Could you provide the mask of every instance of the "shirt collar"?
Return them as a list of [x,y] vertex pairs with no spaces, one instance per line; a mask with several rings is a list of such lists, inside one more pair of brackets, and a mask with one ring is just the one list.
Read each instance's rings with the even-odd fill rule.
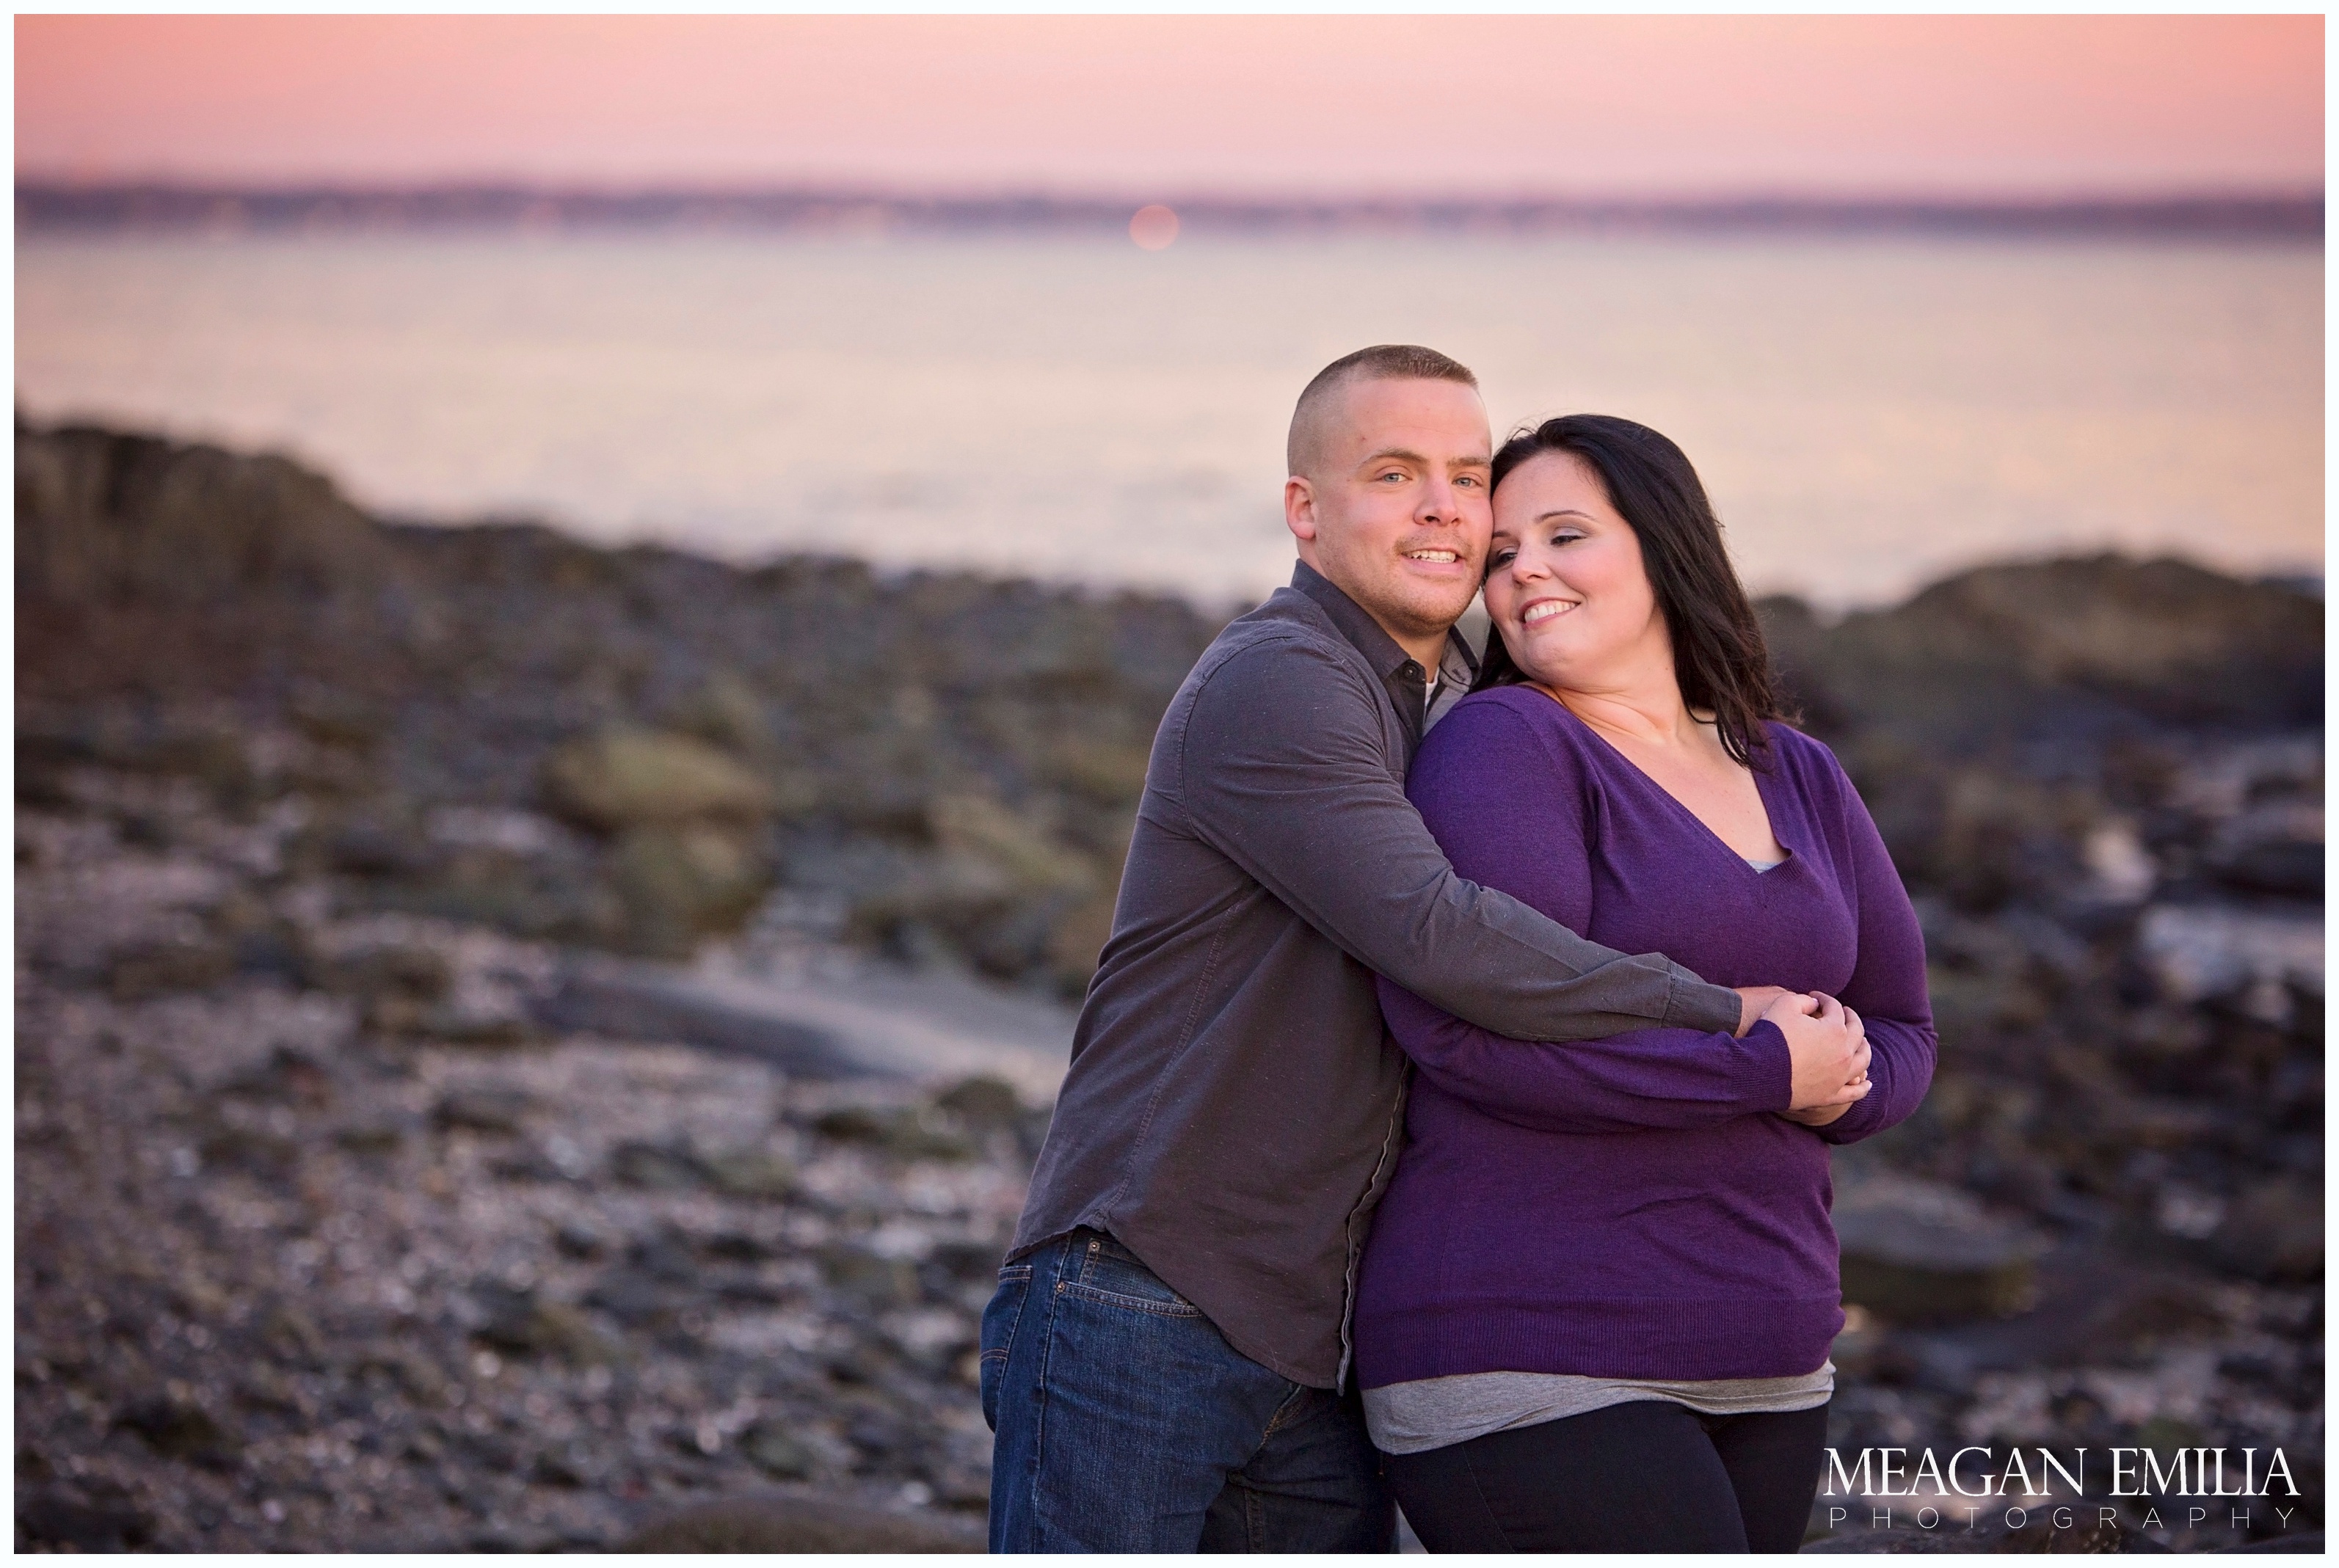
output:
[[[1387,679],[1398,673],[1412,658],[1370,616],[1341,589],[1304,561],[1297,562],[1290,586],[1314,601],[1382,678]],[[1441,682],[1455,679],[1466,691],[1475,676],[1477,660],[1464,640],[1450,630],[1439,664]]]
[[1477,656],[1457,629],[1449,632],[1447,645],[1441,658],[1439,673],[1441,687],[1449,685],[1466,693],[1475,682],[1478,666]]

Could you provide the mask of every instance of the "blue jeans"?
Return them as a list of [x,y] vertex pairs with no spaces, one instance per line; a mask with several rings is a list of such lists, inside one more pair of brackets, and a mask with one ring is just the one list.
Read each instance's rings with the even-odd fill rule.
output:
[[1235,1351],[1204,1316],[1108,1235],[1082,1228],[1007,1266],[982,1322],[980,1366],[983,1411],[995,1434],[990,1520],[992,1552],[1388,1552],[1394,1547],[1394,1499],[1353,1390],[1346,1397],[1287,1379]]

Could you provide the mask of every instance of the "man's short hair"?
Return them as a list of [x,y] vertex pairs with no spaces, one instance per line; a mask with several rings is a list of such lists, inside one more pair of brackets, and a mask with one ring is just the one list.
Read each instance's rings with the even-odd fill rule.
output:
[[1288,472],[1299,475],[1313,454],[1324,404],[1342,388],[1353,380],[1418,379],[1451,381],[1477,390],[1477,379],[1466,367],[1445,354],[1419,345],[1385,344],[1361,349],[1335,360],[1319,371],[1301,392],[1295,408],[1287,441]]

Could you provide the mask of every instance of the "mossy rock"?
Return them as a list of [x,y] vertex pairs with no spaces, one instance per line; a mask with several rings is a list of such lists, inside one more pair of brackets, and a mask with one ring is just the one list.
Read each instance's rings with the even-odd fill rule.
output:
[[675,958],[686,956],[700,935],[733,928],[753,910],[769,883],[768,867],[754,844],[736,830],[710,823],[649,823],[627,830],[612,851],[607,875],[624,912],[627,947],[645,955]]
[[2045,1247],[2041,1238],[2018,1224],[1993,1216],[1962,1190],[1895,1173],[1839,1169],[1833,1218],[1841,1250],[1841,1285],[1843,1300],[1868,1307],[1892,1323],[1939,1323],[2009,1316],[2028,1310],[2038,1299],[2037,1260]]
[[771,786],[730,755],[703,739],[676,733],[614,726],[567,744],[547,764],[544,788],[547,805],[561,817],[598,833],[612,834],[648,823],[675,823],[709,818],[755,822],[767,816],[776,804]]

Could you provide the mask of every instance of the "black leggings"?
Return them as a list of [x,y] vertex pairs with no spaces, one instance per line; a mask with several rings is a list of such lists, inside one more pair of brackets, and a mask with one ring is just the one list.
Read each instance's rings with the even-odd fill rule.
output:
[[1793,1553],[1800,1546],[1821,1475],[1828,1407],[1710,1417],[1665,1401],[1637,1401],[1387,1460],[1399,1504],[1429,1552],[1584,1552]]

